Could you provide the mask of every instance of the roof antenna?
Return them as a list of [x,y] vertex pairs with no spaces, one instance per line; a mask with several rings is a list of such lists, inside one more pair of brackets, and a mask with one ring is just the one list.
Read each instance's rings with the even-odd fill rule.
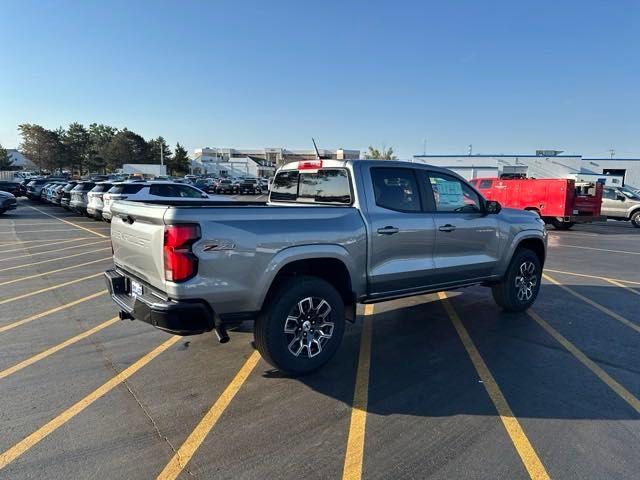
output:
[[316,159],[320,160],[323,157],[321,157],[318,149],[314,138],[312,136],[312,140],[314,147],[316,155]]

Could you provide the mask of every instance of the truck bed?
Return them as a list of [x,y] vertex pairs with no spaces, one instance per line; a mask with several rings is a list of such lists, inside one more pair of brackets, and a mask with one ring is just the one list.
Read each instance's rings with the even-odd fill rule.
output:
[[[219,313],[226,313],[226,309],[250,311],[258,306],[242,303],[247,299],[260,299],[256,292],[267,289],[272,277],[277,273],[276,266],[282,255],[305,259],[305,249],[313,245],[312,252],[325,251],[331,256],[342,259],[356,271],[365,273],[366,251],[360,247],[366,243],[365,225],[359,210],[350,206],[293,205],[268,205],[263,202],[213,202],[196,200],[192,202],[142,202],[119,201],[113,204],[111,231],[115,265],[156,291],[163,297],[179,299],[216,297]],[[198,259],[198,275],[184,283],[178,284],[165,280],[165,268],[163,256],[165,225],[198,224],[201,238],[192,244],[193,253]]]

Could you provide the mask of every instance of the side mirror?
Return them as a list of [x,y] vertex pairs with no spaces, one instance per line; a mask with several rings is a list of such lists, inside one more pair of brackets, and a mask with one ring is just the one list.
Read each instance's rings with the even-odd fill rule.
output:
[[623,195],[618,194],[617,196],[617,200],[622,201],[626,201],[626,197]]
[[488,214],[498,214],[501,210],[502,208],[498,201],[487,200],[485,204],[485,213]]
[[209,195],[206,193],[204,193],[200,196],[203,198],[209,198]]

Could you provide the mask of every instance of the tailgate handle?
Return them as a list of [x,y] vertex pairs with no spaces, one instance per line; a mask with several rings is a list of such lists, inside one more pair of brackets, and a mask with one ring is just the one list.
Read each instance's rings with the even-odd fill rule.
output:
[[135,220],[132,216],[128,215],[119,215],[119,218],[121,218],[123,222],[130,224],[132,224],[136,221]]

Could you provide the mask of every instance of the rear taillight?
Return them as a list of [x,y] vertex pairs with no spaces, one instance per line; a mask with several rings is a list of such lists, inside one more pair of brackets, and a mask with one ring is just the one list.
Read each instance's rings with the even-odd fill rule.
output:
[[191,278],[196,275],[198,266],[198,260],[192,251],[192,244],[200,238],[200,227],[196,224],[178,224],[176,225],[166,225],[164,232],[164,258],[165,280],[173,282],[182,282]]

